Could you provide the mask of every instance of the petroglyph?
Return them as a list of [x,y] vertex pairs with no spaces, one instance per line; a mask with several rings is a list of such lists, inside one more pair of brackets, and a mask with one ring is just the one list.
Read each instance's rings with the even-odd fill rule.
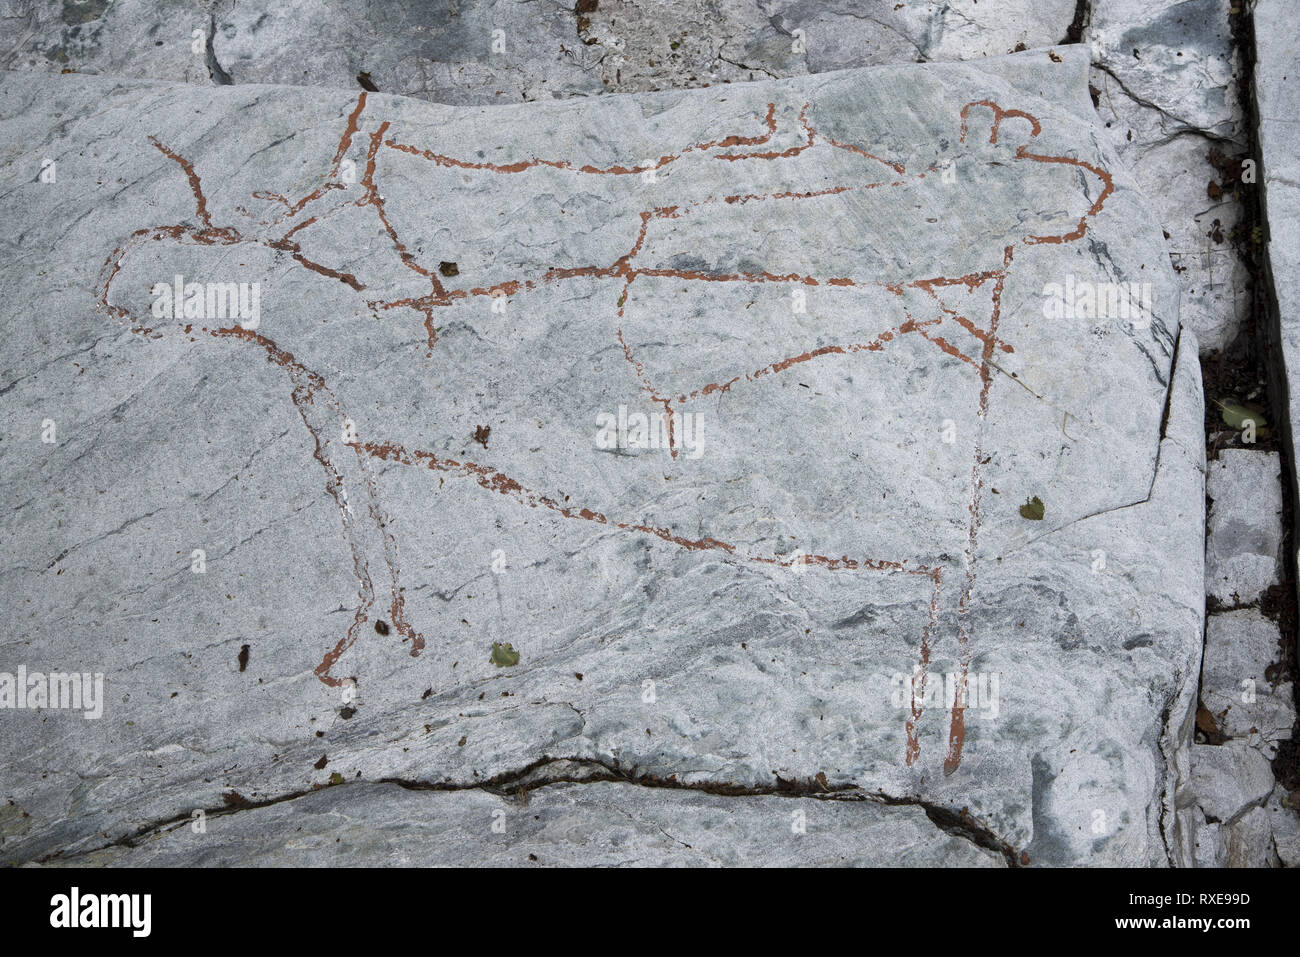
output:
[[[144,337],[216,337],[284,369],[290,399],[314,441],[314,455],[339,514],[357,583],[357,605],[346,633],[323,655],[315,674],[328,686],[344,683],[333,669],[370,623],[387,619],[413,657],[425,650],[426,638],[407,614],[399,553],[401,530],[389,522],[375,478],[375,463],[394,463],[473,483],[528,508],[665,542],[685,550],[717,552],[728,562],[784,567],[801,564],[823,572],[917,576],[932,583],[929,615],[916,638],[921,683],[907,716],[907,764],[921,753],[918,731],[945,575],[960,583],[956,604],[959,687],[964,689],[977,637],[969,624],[984,496],[981,468],[987,457],[978,429],[971,447],[965,553],[940,565],[897,554],[772,554],[732,541],[604,513],[596,503],[571,502],[561,486],[566,465],[557,462],[555,486],[533,489],[488,461],[469,461],[396,442],[371,430],[342,406],[321,369],[308,367],[274,331],[185,321],[179,300],[174,321],[161,323],[126,306],[114,283],[127,260],[156,243],[224,247],[258,246],[287,255],[299,266],[338,283],[377,314],[408,310],[420,317],[429,377],[438,377],[439,311],[473,298],[512,299],[578,281],[601,281],[594,303],[617,317],[616,344],[626,362],[628,387],[664,410],[674,460],[676,419],[686,404],[734,392],[765,389],[777,377],[808,364],[881,355],[905,337],[917,337],[959,363],[951,374],[971,376],[971,401],[979,424],[988,416],[998,352],[1015,352],[999,331],[1004,286],[1020,246],[1073,243],[1084,237],[1114,189],[1110,173],[1096,163],[1034,149],[1043,124],[1027,111],[988,99],[969,101],[952,120],[957,147],[940,160],[917,166],[819,132],[816,102],[770,104],[751,129],[688,144],[647,160],[601,165],[553,156],[482,160],[470,144],[448,153],[414,144],[371,108],[363,92],[347,117],[324,181],[297,198],[258,190],[239,209],[243,221],[218,224],[212,216],[212,188],[182,153],[155,136],[149,142],[180,171],[194,202],[194,221],[137,229],[111,253],[100,276],[99,302],[103,310]],[[412,157],[435,168],[499,178],[502,191],[540,173],[625,180],[620,216],[637,226],[609,259],[498,278],[489,284],[453,285],[458,269],[441,268],[407,242],[383,195],[381,165],[388,156]],[[939,273],[869,262],[859,269],[831,275],[805,271],[792,261],[725,269],[681,266],[696,221],[736,222],[736,238],[771,227],[763,215],[772,208],[808,205],[812,216],[847,214],[828,203],[849,197],[943,188],[941,179],[950,170],[1008,178],[1057,175],[1064,203],[1029,223],[1008,224],[992,209],[978,244],[952,243]],[[745,365],[718,379],[648,370],[642,348],[625,331],[640,282],[872,290],[894,306],[856,337]],[[637,180],[665,175],[691,178],[707,164],[750,170],[759,163],[773,168],[764,191],[730,193],[686,187],[679,203],[638,208]],[[959,692],[950,712],[945,772],[959,767],[965,738],[965,709]],[[321,230],[334,219],[369,246],[361,263],[344,265],[335,234]],[[956,210],[947,219],[916,224],[937,234],[951,233]],[[349,153],[365,150],[358,180],[348,182]],[[390,295],[394,286],[424,286],[420,294]],[[819,159],[821,175],[808,179],[810,156]],[[791,129],[781,130],[777,115],[796,119]],[[832,163],[815,154],[839,154]]]

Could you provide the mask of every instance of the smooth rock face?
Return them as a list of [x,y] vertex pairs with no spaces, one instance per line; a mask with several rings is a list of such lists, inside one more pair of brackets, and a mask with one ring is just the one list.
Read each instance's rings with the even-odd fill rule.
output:
[[1214,718],[1217,728],[1229,737],[1242,739],[1261,748],[1269,758],[1275,753],[1277,742],[1290,738],[1295,721],[1293,685],[1288,681],[1270,681],[1271,667],[1283,656],[1278,626],[1254,609],[1243,609],[1209,615],[1201,679],[1201,699]]
[[1279,581],[1282,526],[1281,460],[1278,453],[1240,449],[1225,449],[1210,463],[1207,478],[1207,492],[1211,501],[1207,518],[1206,591],[1225,606],[1247,604],[1257,601],[1264,591]]
[[1091,5],[1089,32],[1096,62],[1136,101],[1153,105],[1186,128],[1195,128],[1229,140],[1240,135],[1240,114],[1232,109],[1236,88],[1230,29],[1231,0],[1096,0]]
[[[336,784],[319,802],[358,802],[339,861],[397,853],[357,821],[395,797],[356,782],[392,779],[470,787],[437,800],[492,803],[473,786],[533,774],[537,801],[562,801],[545,783],[550,760],[676,785],[876,796],[921,803],[980,842],[925,828],[916,807],[837,803],[831,827],[919,827],[909,860],[1070,863],[1181,864],[1173,795],[1185,782],[1202,638],[1204,449],[1195,335],[1178,327],[1176,285],[1148,205],[1095,126],[1083,49],[1063,48],[962,65],[897,67],[693,91],[462,111],[391,96],[7,74],[0,83],[5,222],[0,292],[19,317],[0,342],[6,662],[33,672],[103,673],[103,717],[63,709],[13,710],[0,722],[3,799],[19,810],[0,819],[0,860],[18,862],[94,851],[142,827]],[[628,792],[646,820],[673,834],[682,797],[626,784],[582,799],[612,807]],[[167,861],[292,859],[275,840],[221,850],[163,841]],[[889,864],[892,844],[853,839],[851,860]],[[581,860],[617,864],[625,852],[592,839]],[[796,859],[755,837],[749,853],[775,863]],[[241,285],[250,308],[236,316],[219,297]],[[607,835],[612,811],[594,808],[591,833]],[[739,818],[764,834],[765,803]]]
[[1276,0],[1259,0],[1254,9],[1256,52],[1255,91],[1267,227],[1268,270],[1278,324],[1293,438],[1300,433],[1300,140],[1295,121],[1300,114],[1300,60],[1294,40],[1300,27],[1300,13],[1293,4]]
[[1231,23],[1240,5],[1234,0],[1091,0],[1088,35],[1094,62],[1092,83],[1097,93],[1098,110],[1115,146],[1152,202],[1165,232],[1182,292],[1180,315],[1184,324],[1195,331],[1203,353],[1224,348],[1233,340],[1251,307],[1250,275],[1233,244],[1233,233],[1242,219],[1242,207],[1235,194],[1258,188],[1242,182],[1233,161],[1247,149],[1239,83],[1240,61],[1232,46]]
[[1274,778],[1268,761],[1255,749],[1241,742],[1229,742],[1222,745],[1192,745],[1193,784],[1200,804],[1207,816],[1225,825],[1233,824],[1246,810],[1261,805],[1273,790]]

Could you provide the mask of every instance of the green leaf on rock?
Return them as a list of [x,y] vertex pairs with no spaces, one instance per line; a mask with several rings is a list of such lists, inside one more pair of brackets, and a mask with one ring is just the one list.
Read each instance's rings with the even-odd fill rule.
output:
[[1044,503],[1036,496],[1034,496],[1018,509],[1022,517],[1029,520],[1040,521],[1044,518],[1045,510]]
[[501,644],[493,642],[489,661],[498,667],[511,667],[518,664],[520,657],[520,653],[512,648],[510,643]]
[[339,785],[344,783],[344,779],[341,773],[337,772],[332,772],[329,777],[329,783],[332,785]]

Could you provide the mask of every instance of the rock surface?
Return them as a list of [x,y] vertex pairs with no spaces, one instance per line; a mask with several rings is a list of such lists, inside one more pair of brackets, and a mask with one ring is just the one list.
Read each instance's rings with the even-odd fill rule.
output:
[[1216,460],[1210,462],[1207,477],[1207,493],[1211,501],[1207,517],[1206,584],[1208,594],[1224,605],[1231,606],[1255,603],[1267,589],[1278,582],[1281,569],[1282,523],[1281,460],[1278,453],[1240,449],[1223,449]]
[[[1300,60],[1294,41],[1300,20],[1294,5],[1276,0],[1259,0],[1254,10],[1256,51],[1255,95],[1258,118],[1258,137],[1267,224],[1267,260],[1272,317],[1277,327],[1289,409],[1292,446],[1300,429],[1300,140],[1295,119],[1300,115]],[[1300,489],[1300,483],[1293,474],[1292,489]]]
[[1276,853],[1284,867],[1292,868],[1300,867],[1300,813],[1290,795],[1280,785],[1275,788],[1266,805],[1270,818],[1272,837]]
[[487,0],[361,5],[332,0],[298,3],[129,0],[62,3],[53,0],[10,0],[3,11],[0,68],[63,70],[210,84],[285,83],[356,90],[361,79],[379,90],[459,105],[497,104],[796,76],[872,65],[977,59],[1055,43],[1089,41],[1094,56],[1093,83],[1112,143],[1144,189],[1167,236],[1183,297],[1181,317],[1207,352],[1231,343],[1251,305],[1250,275],[1236,250],[1234,233],[1242,218],[1236,159],[1246,147],[1230,24],[1242,9],[1231,0],[954,0],[942,4],[880,0],[772,0],[759,6],[744,0],[582,0],[570,7]]
[[1223,861],[1225,854],[1220,833],[1220,826],[1216,823],[1205,823],[1203,816],[1196,830],[1194,862],[1197,868],[1213,868],[1223,866]]
[[437,866],[470,863],[480,866],[582,866],[596,860],[611,866],[923,866],[994,867],[1007,865],[1003,855],[955,834],[944,838],[922,808],[872,802],[766,796],[728,796],[615,783],[557,784],[517,797],[502,797],[482,791],[413,791],[391,784],[361,782],[325,789],[267,807],[185,821],[150,835],[133,847],[112,847],[75,859],[76,863],[98,866],[241,866],[254,859],[262,866],[332,866],[341,856],[379,866]]
[[1270,817],[1264,807],[1256,806],[1247,812],[1238,820],[1221,831],[1223,850],[1222,866],[1233,868],[1264,868],[1277,866],[1278,861],[1273,841]]
[[1256,187],[1242,183],[1237,158],[1246,152],[1246,136],[1240,98],[1240,57],[1234,52],[1231,24],[1242,8],[1233,0],[1091,0],[1088,33],[1094,60],[1093,82],[1099,108],[1114,145],[1152,201],[1167,237],[1182,291],[1181,316],[1184,324],[1195,331],[1203,352],[1221,349],[1231,343],[1251,308],[1250,273],[1236,250],[1233,234],[1243,217],[1239,193]]
[[1274,780],[1268,761],[1255,749],[1241,742],[1230,742],[1219,746],[1194,745],[1192,749],[1193,783],[1201,805],[1207,816],[1224,825],[1232,825],[1248,810],[1261,806],[1273,790]]
[[1273,757],[1278,742],[1290,738],[1295,721],[1294,690],[1292,682],[1270,679],[1276,672],[1275,663],[1284,657],[1278,626],[1254,609],[1242,609],[1210,615],[1207,620],[1207,637],[1203,660],[1200,698],[1212,715],[1218,730],[1229,737],[1242,739],[1260,748],[1267,757]]
[[[384,779],[462,788],[436,797],[475,821],[498,800],[474,788],[536,787],[533,800],[605,836],[626,806],[649,825],[626,838],[636,852],[683,822],[698,841],[729,809],[759,835],[779,792],[822,814],[826,793],[906,803],[836,802],[832,821],[854,862],[893,860],[853,829],[898,826],[909,860],[1124,864],[1181,863],[1173,793],[1185,784],[1202,635],[1204,451],[1195,335],[1178,329],[1176,284],[1146,200],[1097,129],[1081,48],[1056,48],[963,65],[902,67],[586,102],[454,110],[387,95],[8,74],[0,82],[4,236],[0,293],[30,320],[0,341],[5,608],[4,658],[36,671],[104,673],[103,718],[47,708],[5,714],[0,861],[69,859],[206,808],[268,837],[258,845],[149,842],[169,861],[295,859],[281,822],[292,806],[358,809],[336,861],[395,853],[364,815],[409,795],[360,783]],[[259,286],[259,308],[236,317],[182,291],[189,314],[167,315],[164,292],[176,278]],[[1122,316],[1063,308],[1052,288],[1105,293],[1123,283],[1149,284],[1150,310]],[[555,761],[640,782],[558,789]],[[563,839],[554,853],[597,864],[626,860],[617,846]],[[639,446],[636,416],[654,412],[676,448]],[[744,846],[767,863],[797,859],[757,839]],[[458,861],[498,859],[487,845],[466,845]],[[648,782],[730,792],[684,797]],[[943,686],[966,682],[965,707],[944,699]]]
[[872,65],[981,58],[1067,42],[1078,11],[1074,0],[954,0],[944,4],[849,0],[771,0],[760,5],[742,0],[659,0],[651,5],[627,0],[580,0],[572,5],[519,3],[514,0],[441,0],[360,5],[339,0],[312,0],[287,5],[266,0],[160,2],[156,0],[7,0],[0,8],[0,69],[94,73],[206,84],[283,83],[356,90],[362,73],[377,90],[458,105],[484,105],[619,92],[636,92],[793,76]]
[[355,90],[363,79],[369,88],[452,104],[496,104],[620,92],[637,92],[794,76],[873,65],[975,59],[1058,43],[1086,41],[1093,51],[1093,93],[1114,146],[1146,194],[1167,237],[1182,296],[1181,318],[1207,353],[1232,344],[1252,304],[1251,276],[1239,252],[1243,214],[1240,158],[1247,148],[1232,25],[1243,9],[1233,0],[954,0],[941,4],[884,0],[772,0],[759,6],[743,0],[582,0],[571,7],[484,0],[362,5],[323,0],[287,5],[270,2],[122,0],[116,3],[9,0],[0,50],[0,68],[64,70],[211,84],[288,83]]

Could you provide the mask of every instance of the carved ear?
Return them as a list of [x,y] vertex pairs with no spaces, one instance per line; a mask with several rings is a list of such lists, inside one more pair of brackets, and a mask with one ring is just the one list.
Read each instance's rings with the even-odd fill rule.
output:
[[961,122],[961,142],[975,149],[982,145],[996,145],[1013,149],[1026,144],[1040,133],[1041,127],[1037,119],[1024,111],[1004,108],[993,100],[980,100],[967,103],[960,112]]

